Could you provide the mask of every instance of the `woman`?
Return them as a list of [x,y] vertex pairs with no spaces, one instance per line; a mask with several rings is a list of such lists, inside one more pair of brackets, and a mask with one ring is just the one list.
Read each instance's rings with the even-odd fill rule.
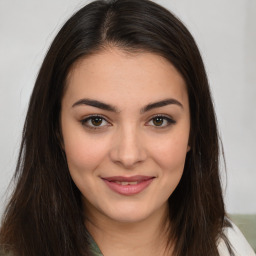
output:
[[[43,255],[186,255],[236,255],[236,244],[232,244],[232,236],[239,240],[244,239],[237,230],[233,231],[231,222],[226,218],[218,170],[219,153],[218,136],[214,111],[204,66],[197,47],[191,35],[181,22],[165,9],[148,0],[116,0],[112,1],[96,1],[84,7],[68,20],[54,40],[41,67],[31,98],[24,128],[23,137],[16,173],[17,184],[4,216],[0,234],[0,241],[3,253],[22,256]],[[248,246],[243,255],[254,255]]]

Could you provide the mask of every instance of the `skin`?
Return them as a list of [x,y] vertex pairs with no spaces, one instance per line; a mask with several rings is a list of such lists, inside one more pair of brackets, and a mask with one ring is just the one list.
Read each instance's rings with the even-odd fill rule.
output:
[[[104,254],[113,256],[118,255],[164,255],[166,238],[163,231],[170,223],[165,222],[168,217],[168,199],[180,181],[183,172],[186,155],[189,149],[190,116],[188,96],[185,83],[182,77],[170,62],[155,54],[145,52],[129,54],[120,49],[111,48],[85,58],[76,63],[69,74],[67,87],[62,100],[61,121],[63,140],[63,146],[72,178],[82,194],[86,216],[85,224]],[[133,195],[122,195],[110,189],[101,177],[120,176],[129,177],[135,175],[144,175],[154,177],[153,181],[140,193]],[[104,110],[100,108],[81,103],[82,99],[96,100],[113,106],[115,111]],[[175,100],[169,104],[143,111],[148,104],[162,101],[167,99]],[[104,118],[95,126],[89,115],[99,115]],[[155,115],[161,115],[175,121],[170,123],[164,117],[157,123]]]

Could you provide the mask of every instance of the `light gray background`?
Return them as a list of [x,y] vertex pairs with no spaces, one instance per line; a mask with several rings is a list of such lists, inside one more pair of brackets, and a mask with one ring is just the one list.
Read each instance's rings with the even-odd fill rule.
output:
[[[225,200],[228,212],[233,213],[256,213],[256,170],[255,166],[256,152],[256,52],[256,0],[158,0],[157,2],[171,10],[182,19],[194,36],[200,48],[207,70],[214,98],[221,135],[224,145],[227,167],[227,186],[225,190]],[[72,0],[0,0],[0,151],[0,216],[3,210],[3,206],[8,194],[5,192],[13,174],[28,102],[39,67],[50,44],[60,27],[71,14],[90,1]]]

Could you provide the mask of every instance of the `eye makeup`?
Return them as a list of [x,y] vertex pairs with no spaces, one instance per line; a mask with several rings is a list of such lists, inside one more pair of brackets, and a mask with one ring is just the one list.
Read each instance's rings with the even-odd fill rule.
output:
[[[93,114],[85,118],[80,121],[83,126],[89,129],[95,129],[93,130],[100,129],[104,129],[107,127],[112,126],[112,125],[103,115]],[[150,120],[146,122],[145,126],[150,126],[157,129],[161,129],[166,128],[177,123],[176,122],[172,117],[162,114],[157,114],[150,118]]]

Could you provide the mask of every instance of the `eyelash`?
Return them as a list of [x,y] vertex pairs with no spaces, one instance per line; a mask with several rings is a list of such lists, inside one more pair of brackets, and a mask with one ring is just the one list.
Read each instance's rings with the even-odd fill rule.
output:
[[[107,121],[105,117],[101,115],[91,115],[80,121],[82,125],[87,127],[87,128],[95,130],[97,129],[101,129],[105,127],[106,126],[111,126],[111,124]],[[167,116],[162,114],[159,114],[152,117],[151,118],[149,122],[147,122],[147,126],[153,126],[154,128],[161,129],[168,127],[168,126],[176,124],[176,121],[171,118]],[[148,125],[148,123],[153,122],[154,118],[155,120],[156,118],[160,118],[167,122],[167,124],[163,126],[152,125]],[[95,126],[93,124],[89,125],[88,122],[90,121],[91,123],[94,118],[98,118],[102,120],[103,122],[107,122],[109,124],[105,125]]]
[[171,125],[177,124],[175,123],[177,122],[168,116],[161,114],[157,114],[159,115],[156,115],[152,117],[151,118],[149,122],[146,123],[154,122],[153,121],[154,119],[159,118],[163,119],[163,121],[166,121],[166,125],[162,126],[152,125],[154,128],[163,129]]
[[110,121],[107,121],[105,117],[100,115],[91,115],[85,118],[86,119],[81,120],[81,124],[84,126],[85,126],[90,129],[96,130],[97,129],[103,129],[101,128],[105,126],[106,125],[102,126],[97,126],[89,125],[88,122],[90,121],[91,123],[93,119],[96,118],[102,119],[103,121],[108,123],[107,127],[108,126],[110,126],[112,125],[108,122]]

